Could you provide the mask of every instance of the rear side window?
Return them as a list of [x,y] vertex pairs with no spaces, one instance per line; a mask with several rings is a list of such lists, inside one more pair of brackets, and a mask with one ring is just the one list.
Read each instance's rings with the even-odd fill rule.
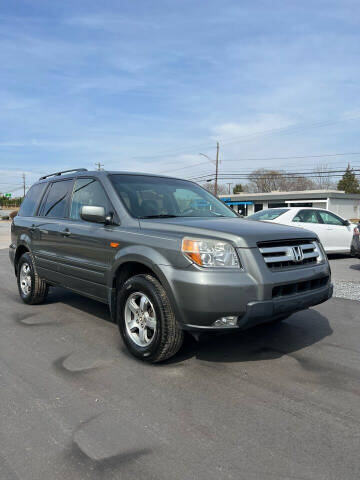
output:
[[36,184],[31,187],[21,205],[18,216],[28,217],[35,216],[37,209],[47,185],[47,183],[39,183],[41,184]]
[[72,180],[65,180],[51,183],[48,193],[44,199],[40,212],[40,216],[51,218],[62,218],[66,217],[67,213],[68,200],[70,195],[72,184]]
[[89,178],[76,179],[72,200],[70,212],[70,218],[73,220],[80,220],[80,213],[82,206],[97,206],[104,207],[107,214],[112,210],[111,204],[110,203],[101,184],[96,179]]

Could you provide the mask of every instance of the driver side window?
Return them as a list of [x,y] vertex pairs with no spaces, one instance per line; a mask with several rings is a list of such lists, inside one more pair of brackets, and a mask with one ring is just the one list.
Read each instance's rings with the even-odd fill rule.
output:
[[334,225],[343,226],[344,224],[343,220],[334,214],[330,212],[324,211],[318,211],[318,213],[324,224]]
[[97,206],[104,207],[106,213],[109,213],[112,209],[111,205],[101,184],[96,180],[92,178],[82,178],[75,181],[70,211],[70,219],[75,220],[81,220],[80,216],[81,206]]

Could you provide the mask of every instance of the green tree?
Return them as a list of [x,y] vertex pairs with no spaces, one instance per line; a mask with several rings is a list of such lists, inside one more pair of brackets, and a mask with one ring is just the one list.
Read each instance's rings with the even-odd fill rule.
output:
[[243,192],[244,190],[242,185],[240,184],[236,184],[233,188],[233,194],[237,194]]
[[341,180],[338,182],[337,189],[343,191],[348,194],[359,193],[360,193],[360,187],[359,182],[354,172],[351,168],[349,164]]

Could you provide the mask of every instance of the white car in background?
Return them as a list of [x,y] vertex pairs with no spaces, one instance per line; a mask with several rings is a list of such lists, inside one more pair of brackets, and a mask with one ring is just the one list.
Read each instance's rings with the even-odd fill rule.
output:
[[307,207],[286,207],[282,208],[274,208],[263,210],[247,217],[246,219],[272,222],[292,226],[300,227],[312,231],[317,234],[324,248],[327,253],[350,253],[350,249],[354,230],[356,225],[327,210]]

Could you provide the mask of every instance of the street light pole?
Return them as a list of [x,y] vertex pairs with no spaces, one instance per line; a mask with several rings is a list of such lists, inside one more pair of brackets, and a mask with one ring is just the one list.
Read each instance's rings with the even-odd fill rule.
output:
[[199,155],[201,155],[207,158],[213,163],[215,163],[216,170],[215,171],[215,179],[214,192],[215,196],[217,196],[218,188],[218,174],[219,156],[219,142],[217,142],[216,159],[216,160],[211,159],[209,156],[203,153],[199,153]]
[[216,197],[217,196],[218,188],[218,172],[219,154],[219,142],[217,142],[216,162],[216,166],[215,183],[215,187],[214,191]]

